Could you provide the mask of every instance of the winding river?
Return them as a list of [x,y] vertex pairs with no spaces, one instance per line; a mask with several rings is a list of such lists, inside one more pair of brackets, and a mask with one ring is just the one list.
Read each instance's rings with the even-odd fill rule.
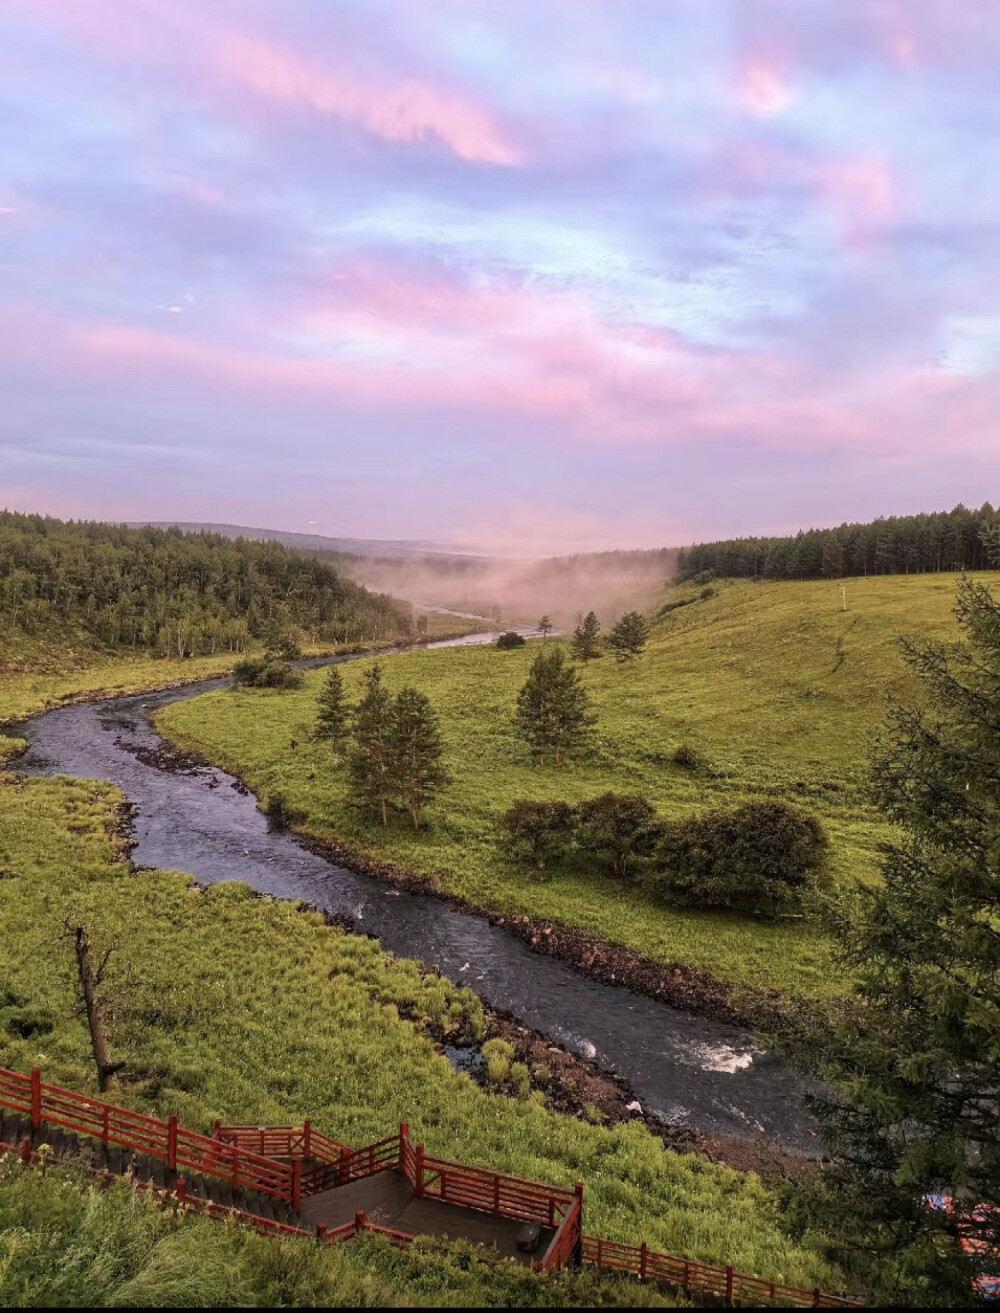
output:
[[[203,884],[235,879],[276,897],[307,900],[330,912],[350,914],[394,954],[433,963],[452,980],[473,987],[487,1003],[626,1078],[645,1111],[670,1124],[693,1126],[710,1134],[762,1138],[789,1152],[817,1153],[820,1146],[803,1109],[804,1086],[796,1074],[772,1054],[757,1048],[748,1033],[587,978],[555,959],[537,953],[504,930],[435,898],[398,891],[373,878],[354,874],[307,850],[292,834],[271,829],[250,795],[223,771],[206,767],[179,773],[156,766],[161,741],[148,722],[148,714],[172,702],[227,686],[228,680],[218,679],[163,692],[67,706],[31,719],[17,729],[30,745],[17,767],[24,773],[107,779],[119,786],[134,807],[135,861],[141,865],[186,871]],[[490,642],[493,636],[480,634],[452,642]]]

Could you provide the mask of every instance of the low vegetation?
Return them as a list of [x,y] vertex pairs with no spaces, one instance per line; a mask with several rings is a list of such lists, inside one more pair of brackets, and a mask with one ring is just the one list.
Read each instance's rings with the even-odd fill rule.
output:
[[439,1054],[431,1037],[475,1036],[483,1024],[477,997],[412,963],[387,956],[377,942],[328,927],[319,914],[224,883],[201,891],[184,875],[153,871],[133,872],[125,860],[127,842],[120,830],[120,797],[110,785],[68,780],[21,780],[7,775],[0,784],[0,963],[0,1063],[23,1070],[39,1063],[48,1082],[91,1091],[97,1085],[86,1023],[77,1013],[73,953],[61,934],[67,909],[87,927],[96,957],[115,944],[100,991],[111,1053],[123,1065],[112,1097],[134,1108],[178,1115],[183,1124],[205,1131],[216,1117],[248,1124],[285,1123],[310,1115],[320,1129],[359,1146],[384,1137],[404,1118],[434,1154],[565,1185],[586,1180],[589,1226],[599,1233],[754,1271],[807,1286],[836,1284],[833,1270],[782,1236],[776,1199],[757,1179],[668,1151],[639,1122],[606,1129],[551,1112],[534,1096],[521,1099],[488,1094]]
[[[829,934],[811,918],[764,920],[743,915],[668,906],[651,890],[623,887],[583,853],[567,858],[543,881],[498,850],[501,816],[518,800],[580,802],[609,791],[646,796],[667,821],[684,820],[710,809],[781,800],[816,817],[828,837],[827,872],[833,890],[876,881],[880,846],[893,832],[861,788],[868,736],[884,718],[887,694],[917,690],[895,640],[908,631],[939,639],[955,636],[953,576],[851,580],[844,596],[838,583],[716,583],[717,595],[701,600],[688,584],[667,594],[665,600],[694,597],[655,626],[646,654],[626,669],[605,660],[572,667],[597,718],[590,748],[539,769],[512,723],[519,694],[539,653],[562,650],[553,640],[503,654],[486,647],[415,653],[386,662],[385,683],[394,690],[409,684],[425,692],[438,712],[453,782],[442,789],[420,834],[396,827],[384,831],[347,807],[348,783],[320,742],[288,753],[288,740],[314,723],[322,674],[308,675],[303,689],[278,696],[262,692],[216,695],[167,708],[157,720],[162,732],[235,771],[263,796],[279,789],[306,811],[305,829],[438,880],[445,890],[502,913],[558,920],[667,964],[686,963],[732,983],[827,997],[844,988]],[[365,666],[362,662],[342,668],[346,688],[356,699]]]

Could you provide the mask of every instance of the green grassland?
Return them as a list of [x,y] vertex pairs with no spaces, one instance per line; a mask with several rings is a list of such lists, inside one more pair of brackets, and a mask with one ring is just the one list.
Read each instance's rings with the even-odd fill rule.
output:
[[[305,831],[392,861],[453,893],[502,913],[560,920],[661,962],[697,967],[735,985],[828,997],[841,989],[828,941],[813,918],[775,922],[667,908],[637,887],[620,885],[583,863],[553,869],[546,880],[504,860],[498,852],[497,819],[515,797],[558,797],[575,801],[608,789],[645,793],[671,818],[759,796],[783,796],[819,815],[831,838],[828,879],[832,885],[876,878],[878,846],[888,831],[861,791],[867,739],[884,718],[887,695],[916,695],[895,642],[902,632],[949,639],[958,635],[953,613],[954,575],[854,579],[838,582],[722,583],[713,597],[675,609],[658,621],[646,655],[621,667],[608,655],[586,667],[584,678],[600,717],[596,750],[560,767],[537,768],[511,727],[515,700],[536,650],[457,649],[417,652],[385,661],[385,681],[392,690],[412,683],[429,695],[441,715],[453,781],[427,813],[427,827],[415,834],[401,818],[386,831],[348,807],[345,774],[324,744],[308,742],[323,672],[315,672],[293,693],[223,692],[166,708],[157,719],[162,734],[240,775],[261,796],[279,793],[305,813]],[[692,773],[671,760],[682,742],[705,754],[711,769]],[[365,662],[343,668],[348,691],[357,696]],[[699,597],[691,586],[668,592],[665,602]]]
[[[180,873],[131,870],[119,825],[121,797],[110,784],[65,780],[29,780],[0,775],[0,1064],[22,1069],[41,1064],[46,1081],[86,1091],[95,1089],[87,1030],[76,1009],[73,952],[61,934],[66,918],[86,925],[97,952],[116,943],[106,980],[106,1012],[113,1055],[127,1064],[112,1097],[137,1109],[177,1114],[184,1124],[207,1130],[215,1117],[249,1124],[286,1123],[310,1115],[321,1130],[359,1146],[391,1133],[404,1118],[432,1153],[569,1186],[580,1178],[587,1186],[589,1230],[758,1273],[809,1287],[838,1285],[836,1275],[810,1250],[794,1245],[780,1230],[776,1198],[757,1178],[667,1151],[639,1122],[606,1129],[551,1112],[534,1095],[521,1101],[487,1093],[438,1054],[423,1025],[480,1027],[482,1007],[474,994],[384,954],[378,943],[326,926],[319,914],[227,884],[201,891]],[[46,1277],[58,1284],[59,1253],[91,1254],[104,1226],[95,1201],[83,1209],[67,1194]],[[35,1230],[8,1200],[0,1188],[0,1280],[4,1269],[3,1246],[38,1245]],[[153,1271],[191,1281],[207,1232],[197,1231],[187,1261],[169,1249]],[[284,1248],[268,1259],[259,1248],[254,1262],[281,1283]],[[228,1264],[241,1280],[245,1275],[235,1255],[219,1250],[212,1259],[214,1273]],[[108,1268],[116,1270],[115,1231],[107,1238]],[[89,1228],[87,1244],[72,1241],[74,1227]],[[361,1268],[354,1268],[346,1289],[357,1292]],[[412,1292],[418,1303],[426,1289],[414,1276]],[[134,1252],[141,1258],[149,1247],[138,1239]],[[106,1293],[94,1277],[95,1303]]]

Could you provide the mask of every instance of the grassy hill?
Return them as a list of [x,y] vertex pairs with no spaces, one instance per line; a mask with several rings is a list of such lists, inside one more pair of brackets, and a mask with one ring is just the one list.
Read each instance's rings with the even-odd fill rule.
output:
[[[385,663],[386,683],[394,690],[409,682],[426,692],[441,713],[454,780],[427,814],[428,828],[416,835],[401,821],[385,832],[346,806],[346,780],[325,746],[307,742],[323,673],[316,672],[294,693],[226,692],[167,708],[158,719],[163,734],[233,770],[264,796],[278,791],[306,813],[304,828],[320,838],[339,840],[439,882],[444,889],[498,911],[558,920],[630,948],[657,962],[697,967],[733,984],[828,996],[841,989],[825,935],[813,919],[763,922],[750,918],[672,909],[581,864],[555,868],[546,880],[501,858],[497,843],[497,818],[515,797],[583,799],[607,789],[645,792],[667,817],[752,798],[782,796],[818,814],[832,839],[828,878],[835,883],[873,879],[886,828],[861,791],[867,738],[883,719],[887,695],[913,692],[894,640],[903,632],[954,638],[954,576],[922,575],[836,582],[724,583],[705,601],[693,585],[666,594],[648,652],[633,665],[619,666],[608,656],[587,666],[584,677],[600,716],[598,746],[589,757],[539,771],[514,733],[510,718],[535,650],[470,649],[413,653]],[[679,745],[688,743],[707,759],[709,769],[692,772],[672,760]],[[356,695],[365,666],[358,662],[343,671],[348,690]],[[286,750],[291,737],[302,745],[294,755]]]

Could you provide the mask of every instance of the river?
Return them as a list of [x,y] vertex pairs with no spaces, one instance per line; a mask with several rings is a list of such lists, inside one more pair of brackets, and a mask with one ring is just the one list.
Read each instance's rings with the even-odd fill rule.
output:
[[[108,779],[120,788],[134,807],[135,861],[140,865],[185,871],[202,884],[239,879],[264,894],[308,901],[332,913],[347,913],[394,954],[435,964],[453,981],[471,986],[492,1007],[509,1011],[523,1023],[625,1078],[646,1111],[670,1124],[692,1126],[711,1134],[761,1138],[789,1152],[817,1153],[820,1146],[803,1107],[804,1083],[778,1056],[760,1049],[746,1032],[589,979],[557,960],[537,953],[502,928],[433,897],[410,894],[342,868],[305,848],[291,833],[272,829],[249,795],[226,773],[211,767],[177,773],[156,765],[161,741],[147,720],[150,713],[170,703],[227,686],[228,680],[218,679],[158,693],[72,705],[28,720],[16,729],[30,745],[16,767],[26,774]],[[492,635],[474,635],[451,643],[490,642]]]

